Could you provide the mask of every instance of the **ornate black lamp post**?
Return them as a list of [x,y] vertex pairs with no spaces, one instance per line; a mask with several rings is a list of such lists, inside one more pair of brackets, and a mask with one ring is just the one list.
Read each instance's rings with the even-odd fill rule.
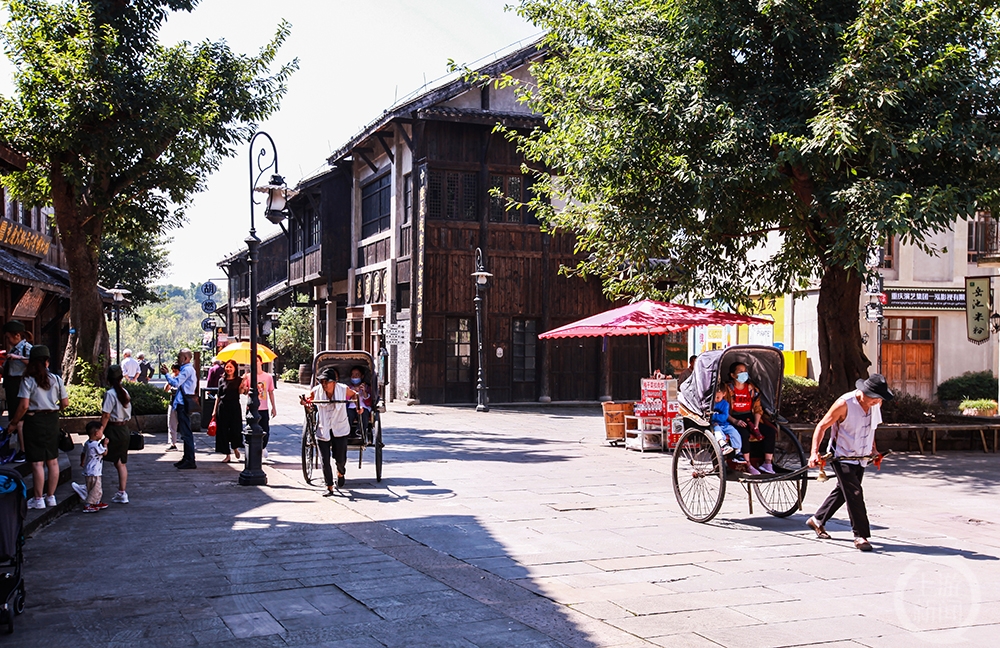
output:
[[[273,140],[266,132],[258,131],[250,141],[250,234],[245,241],[248,247],[250,346],[250,373],[249,412],[247,419],[250,430],[248,437],[247,462],[239,477],[239,485],[267,485],[267,479],[262,467],[262,452],[263,432],[260,426],[259,397],[257,386],[257,350],[258,342],[257,287],[256,268],[260,240],[256,235],[254,217],[255,206],[261,204],[254,195],[256,191],[266,194],[265,215],[270,222],[278,224],[283,220],[287,191],[284,179],[279,175],[277,151]],[[258,187],[258,183],[267,171],[273,171],[268,184]],[[260,150],[255,152],[255,142],[262,137]]]
[[114,315],[116,339],[116,364],[121,365],[120,324],[120,312],[126,295],[131,293],[129,290],[121,288],[117,282],[114,288],[107,291],[112,294],[114,303]]
[[475,258],[476,264],[476,271],[471,275],[475,281],[476,295],[474,299],[477,323],[478,361],[477,384],[477,412],[488,412],[484,366],[485,360],[483,342],[483,323],[481,291],[486,287],[489,279],[493,275],[485,270],[481,248],[476,248]]

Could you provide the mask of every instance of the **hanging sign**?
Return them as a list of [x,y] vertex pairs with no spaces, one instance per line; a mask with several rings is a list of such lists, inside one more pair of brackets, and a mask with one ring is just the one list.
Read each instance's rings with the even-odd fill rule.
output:
[[199,292],[206,297],[210,297],[214,295],[217,291],[216,285],[210,281],[208,281],[199,286]]
[[202,311],[208,314],[215,312],[217,310],[217,306],[215,302],[211,300],[207,300],[201,303]]
[[214,322],[212,318],[204,318],[201,322],[201,327],[203,331],[210,332],[214,329]]
[[979,345],[988,341],[990,334],[990,277],[968,277],[965,279],[966,293],[967,332],[969,341]]

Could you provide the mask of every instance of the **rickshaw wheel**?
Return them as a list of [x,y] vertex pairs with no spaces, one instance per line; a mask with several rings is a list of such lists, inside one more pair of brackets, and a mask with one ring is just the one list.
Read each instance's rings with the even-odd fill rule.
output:
[[[754,481],[753,488],[757,498],[769,514],[778,517],[788,517],[798,510],[805,497],[808,480],[804,473],[801,478],[792,480]],[[801,445],[796,436],[786,427],[780,425],[776,440],[776,444],[772,464],[777,474],[792,472],[807,466],[807,458]]]
[[383,452],[382,428],[380,415],[376,414],[375,421],[375,434],[374,438],[375,454],[376,482],[381,482],[382,476]]
[[311,484],[313,472],[318,463],[318,450],[316,441],[317,417],[316,412],[306,409],[306,423],[302,437],[302,468],[304,478],[307,484]]
[[714,518],[721,508],[726,489],[725,466],[719,446],[711,434],[699,428],[691,428],[682,435],[674,450],[673,465],[673,483],[675,496],[684,514],[692,521],[704,523]]

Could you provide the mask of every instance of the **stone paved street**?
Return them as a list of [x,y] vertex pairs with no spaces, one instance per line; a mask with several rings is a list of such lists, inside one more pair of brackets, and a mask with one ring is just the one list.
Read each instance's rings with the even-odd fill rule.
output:
[[[876,551],[865,555],[853,549],[846,511],[828,527],[835,539],[819,541],[803,524],[835,482],[810,482],[805,511],[786,519],[771,518],[757,505],[749,516],[744,490],[732,482],[721,514],[711,524],[694,524],[681,515],[671,487],[671,454],[632,452],[607,445],[598,408],[495,409],[483,415],[469,408],[391,406],[384,416],[386,442],[384,480],[376,484],[371,453],[359,470],[352,451],[346,487],[334,498],[322,498],[322,486],[304,484],[299,461],[300,410],[295,403],[300,388],[282,383],[265,488],[237,486],[240,464],[221,464],[219,455],[198,452],[199,470],[175,471],[179,453],[165,453],[162,434],[130,459],[130,502],[94,515],[69,512],[27,540],[28,607],[12,636],[0,635],[0,646],[348,646],[364,648],[382,646],[852,646],[993,645],[1000,630],[1000,454],[895,455],[865,478]],[[105,493],[114,494],[114,477],[105,474]]]

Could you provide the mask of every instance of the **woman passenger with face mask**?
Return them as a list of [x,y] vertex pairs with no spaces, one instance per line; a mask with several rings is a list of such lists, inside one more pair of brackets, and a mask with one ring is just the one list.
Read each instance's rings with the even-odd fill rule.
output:
[[366,438],[370,440],[369,430],[370,426],[370,415],[372,404],[369,386],[363,380],[364,370],[361,366],[356,366],[351,369],[350,380],[350,388],[357,392],[360,405],[360,410],[357,403],[353,401],[347,404],[347,413],[353,436],[357,424],[359,413],[360,412],[362,425]]
[[729,369],[730,380],[726,384],[727,396],[730,406],[729,422],[739,431],[744,449],[749,449],[745,454],[749,457],[748,468],[749,474],[754,475],[762,473],[774,474],[772,463],[777,431],[769,422],[763,420],[763,409],[760,402],[759,390],[750,380],[746,365],[740,362],[734,362]]

